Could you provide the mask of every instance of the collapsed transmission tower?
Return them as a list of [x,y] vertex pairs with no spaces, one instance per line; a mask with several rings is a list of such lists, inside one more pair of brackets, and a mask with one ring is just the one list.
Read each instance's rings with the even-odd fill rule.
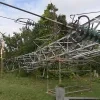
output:
[[[77,20],[72,22],[71,24],[64,25],[63,23],[55,21],[55,20],[50,19],[46,17],[41,16],[17,7],[15,7],[11,5],[1,2],[0,3],[1,4],[2,4],[13,8],[31,14],[42,18],[53,22],[63,26],[66,27],[66,35],[61,38],[52,42],[47,45],[43,47],[40,47],[35,51],[27,54],[21,55],[17,57],[10,59],[6,60],[5,63],[6,68],[10,71],[11,70],[20,69],[22,68],[28,72],[32,71],[33,70],[37,69],[44,66],[48,63],[50,64],[54,62],[55,61],[59,61],[59,83],[61,83],[61,77],[60,73],[61,69],[60,61],[62,62],[66,62],[68,65],[70,62],[70,65],[79,64],[85,64],[89,62],[90,62],[89,59],[90,58],[98,56],[100,56],[100,29],[99,31],[100,23],[100,15],[96,17],[91,20],[90,20],[88,16],[84,15],[79,16]],[[36,25],[32,20],[28,19],[27,22],[23,22],[22,19],[24,18],[19,18],[21,19],[17,19],[16,22],[20,22],[25,24],[28,29],[28,24],[29,26],[33,25]],[[80,26],[80,22],[81,18],[86,18],[87,20],[87,22],[81,25]],[[13,67],[11,68],[8,67],[10,66],[7,66],[11,64],[13,64]],[[48,80],[48,75],[47,78]],[[92,59],[91,61],[93,61]]]
[[[15,58],[15,62],[18,61],[20,66],[26,67],[28,71],[29,70],[37,68],[36,66],[43,61],[45,61],[49,59],[54,59],[56,57],[62,57],[68,59],[78,59],[79,57],[83,57],[84,59],[89,57],[98,55],[99,53],[99,49],[95,48],[97,47],[99,48],[100,39],[99,30],[96,29],[99,27],[99,18],[100,16],[98,16],[95,18],[91,20],[90,20],[88,16],[84,15],[79,16],[77,20],[70,25],[65,25],[63,24],[64,23],[58,22],[49,18],[45,17],[39,15],[28,11],[11,5],[1,2],[0,3],[1,4],[2,4],[9,7],[25,12],[35,16],[40,17],[44,19],[48,20],[63,26],[67,28],[67,31],[65,36],[60,39],[57,40],[42,48],[40,48],[36,51],[28,54],[22,55],[18,57]],[[27,18],[27,22],[22,21],[23,18],[20,18],[15,21],[21,23],[26,24],[26,28],[29,25],[36,25],[32,20],[28,19]],[[87,18],[88,22],[80,26],[80,22],[81,18]]]

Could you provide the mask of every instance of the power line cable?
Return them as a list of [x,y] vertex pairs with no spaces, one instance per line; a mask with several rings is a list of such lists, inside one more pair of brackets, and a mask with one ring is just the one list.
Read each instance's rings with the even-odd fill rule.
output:
[[94,13],[100,13],[100,11],[96,11],[94,12],[88,12],[84,13],[72,14],[69,16],[81,15]]
[[[0,16],[2,18],[14,21],[14,22],[18,23],[17,20],[18,20],[18,21],[23,23],[26,24],[27,22],[19,20],[18,19],[20,18],[16,19],[15,19],[8,17],[4,16]],[[23,19],[24,19],[24,18],[23,17]],[[21,24],[22,23],[20,23],[20,24]]]
[[62,23],[51,19],[40,15],[34,13],[20,8],[16,7],[6,3],[2,2],[0,2],[0,4],[2,4],[9,7],[22,11],[32,15],[34,15],[41,18],[48,20],[53,22],[64,26],[68,28],[71,28],[72,30],[72,27],[67,25],[65,25]]
[[[15,22],[20,24],[32,26],[30,25],[35,26],[38,28],[40,27],[49,28],[54,28],[46,25],[44,25],[33,22],[34,21],[28,18],[21,18],[15,19],[4,16],[0,16],[2,18],[14,21]],[[23,22],[24,19],[28,20],[25,22],[24,20]],[[32,21],[32,22],[31,23],[31,21]],[[21,19],[22,19],[22,20],[21,20]]]
[[2,18],[8,19],[11,20],[16,21],[16,19],[11,18],[3,16],[0,16]]

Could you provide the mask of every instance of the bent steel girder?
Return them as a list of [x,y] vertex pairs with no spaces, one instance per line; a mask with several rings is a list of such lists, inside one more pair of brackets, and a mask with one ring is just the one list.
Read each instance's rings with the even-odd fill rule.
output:
[[[69,31],[68,31],[67,35],[57,40],[56,41],[49,44],[48,45],[41,48],[41,47],[39,48],[34,52],[23,55],[17,57],[16,56],[14,60],[18,62],[20,67],[24,68],[24,69],[29,71],[40,67],[42,66],[38,65],[46,61],[58,58],[60,59],[61,58],[68,60],[72,60],[81,58],[82,56],[85,60],[86,59],[93,56],[93,57],[99,55],[100,55],[100,49],[99,51],[100,45],[92,40],[86,39],[81,42],[77,43],[73,42],[74,40],[72,39],[74,39],[71,34],[74,32],[71,30]],[[95,30],[98,31],[98,29],[100,26],[100,16],[99,16],[95,18],[90,21],[90,26],[92,27],[89,27]],[[88,22],[84,24],[84,27],[88,25]]]

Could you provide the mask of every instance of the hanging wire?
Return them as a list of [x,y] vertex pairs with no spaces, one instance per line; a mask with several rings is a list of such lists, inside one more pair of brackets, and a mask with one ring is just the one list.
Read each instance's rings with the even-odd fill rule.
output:
[[[11,20],[18,23],[17,21],[18,19],[17,20],[9,17],[4,16],[0,16],[2,18],[6,19]],[[20,23],[19,24],[27,25],[26,24],[26,22],[24,21],[19,21]]]
[[89,14],[96,13],[100,13],[100,11],[96,11],[92,12],[88,12],[84,13],[72,14],[69,16],[81,15]]
[[[78,17],[78,20],[75,21],[73,24],[74,25],[73,27],[75,28],[76,31],[71,34],[71,37],[74,43],[78,43],[85,39],[85,38],[87,38],[88,35],[89,35],[89,29],[90,29],[90,20],[88,16],[85,15],[82,15]],[[86,31],[84,31],[84,25],[82,25],[83,27],[80,26],[80,23],[79,23],[81,18],[87,18],[88,21],[88,26],[87,28]],[[77,36],[76,38],[75,36]],[[79,34],[76,34],[79,33]],[[74,24],[75,24],[75,25]],[[81,37],[80,36],[81,36]],[[73,38],[74,37],[74,38]]]
[[72,20],[72,24],[75,20],[74,21],[75,17],[75,16],[79,16],[84,15],[96,13],[100,13],[100,11],[96,11],[92,12],[89,12],[83,13],[71,14],[70,17]]
[[16,21],[16,19],[11,18],[3,16],[0,16],[2,18],[8,19],[11,20]]
[[71,29],[73,28],[69,26],[62,23],[49,18],[44,16],[39,15],[29,11],[22,9],[18,7],[16,7],[12,5],[2,2],[0,2],[0,4],[13,8],[26,13],[39,17],[47,20],[58,24],[64,26],[68,28],[72,28]]
[[[26,25],[26,28],[29,29],[29,26],[35,26],[37,28],[42,28],[40,27],[44,28],[48,28],[46,29],[54,28],[52,26],[48,25],[43,25],[35,22],[31,19],[27,18],[20,18],[16,19],[4,16],[0,16],[2,18],[14,21],[16,23],[23,24],[21,25]],[[24,21],[25,20],[27,21]]]

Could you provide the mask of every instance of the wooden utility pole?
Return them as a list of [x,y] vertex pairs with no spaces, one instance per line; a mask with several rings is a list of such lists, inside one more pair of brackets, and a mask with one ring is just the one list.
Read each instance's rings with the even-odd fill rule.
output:
[[3,75],[3,54],[4,46],[4,42],[2,38],[1,43],[1,79]]

